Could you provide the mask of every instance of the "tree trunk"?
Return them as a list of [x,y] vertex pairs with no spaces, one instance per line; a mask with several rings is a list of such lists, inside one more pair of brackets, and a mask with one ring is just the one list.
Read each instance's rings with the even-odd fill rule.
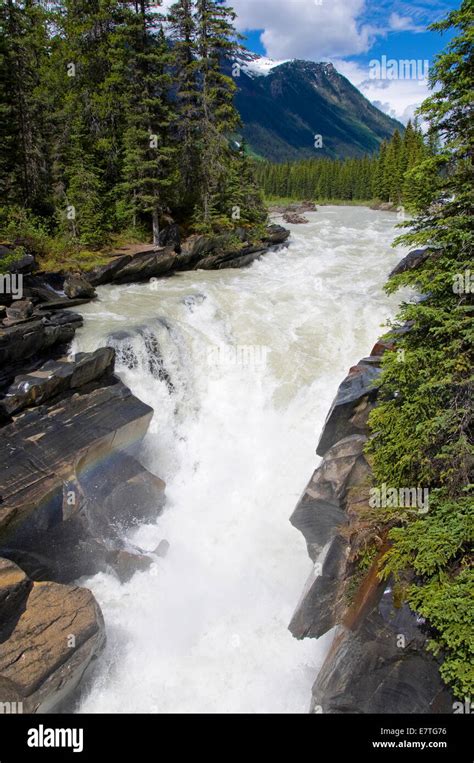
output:
[[156,245],[159,243],[159,236],[160,232],[159,223],[159,213],[157,208],[154,208],[152,215],[153,235],[153,244]]

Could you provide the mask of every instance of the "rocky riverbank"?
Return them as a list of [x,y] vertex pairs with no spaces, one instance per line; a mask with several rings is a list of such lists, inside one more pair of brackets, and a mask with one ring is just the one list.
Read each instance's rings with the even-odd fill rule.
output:
[[[45,712],[58,709],[75,689],[92,661],[99,656],[105,642],[105,626],[99,606],[90,592],[74,584],[78,578],[111,569],[122,582],[156,562],[168,549],[164,538],[152,555],[123,543],[123,530],[139,522],[154,520],[163,509],[166,494],[163,481],[145,469],[134,457],[151,421],[153,410],[136,398],[114,374],[115,352],[109,347],[71,357],[68,348],[83,319],[69,309],[96,298],[95,286],[108,283],[125,283],[163,277],[185,270],[243,267],[287,240],[290,232],[273,224],[258,245],[248,244],[244,231],[237,238],[194,236],[182,243],[173,225],[163,235],[163,245],[112,257],[107,265],[90,273],[38,273],[34,257],[28,253],[16,262],[4,278],[0,310],[0,712]],[[12,255],[6,245],[0,251],[0,258]]]
[[[295,638],[317,638],[332,630],[334,635],[332,645],[314,685],[311,706],[312,713],[452,713],[453,699],[440,677],[438,661],[425,649],[429,636],[423,622],[405,605],[398,601],[391,581],[381,581],[378,575],[380,559],[388,548],[387,537],[379,536],[377,554],[362,568],[356,563],[365,540],[374,528],[367,523],[370,493],[373,482],[370,461],[364,450],[369,437],[368,417],[377,400],[382,354],[396,350],[397,334],[410,329],[408,325],[378,342],[370,355],[353,367],[341,385],[327,418],[316,452],[322,458],[290,519],[305,537],[309,555],[315,565],[289,627]],[[414,266],[430,255],[425,249],[410,253],[397,267],[392,276]]]

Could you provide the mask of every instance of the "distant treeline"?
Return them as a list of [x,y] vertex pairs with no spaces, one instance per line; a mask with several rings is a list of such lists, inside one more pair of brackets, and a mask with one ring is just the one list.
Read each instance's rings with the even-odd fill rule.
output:
[[269,162],[258,162],[256,170],[256,175],[267,196],[274,196],[301,199],[330,200],[368,200],[377,199],[396,203],[409,202],[414,192],[412,178],[408,179],[407,172],[411,170],[433,151],[433,147],[425,142],[421,129],[410,121],[402,137],[397,129],[389,142],[383,142],[378,155],[343,160],[313,159],[281,164],[273,164]]

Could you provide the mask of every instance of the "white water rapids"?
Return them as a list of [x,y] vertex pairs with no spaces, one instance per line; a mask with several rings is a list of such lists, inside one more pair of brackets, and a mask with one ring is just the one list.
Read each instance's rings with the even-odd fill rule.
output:
[[123,586],[111,572],[81,582],[93,590],[107,622],[108,644],[79,700],[79,712],[225,712],[308,712],[312,685],[329,640],[294,640],[287,628],[311,568],[303,537],[289,523],[290,516],[317,463],[315,449],[329,406],[350,366],[369,353],[387,317],[393,315],[398,301],[385,295],[381,287],[402,253],[391,248],[396,220],[395,215],[350,207],[324,207],[309,215],[310,225],[293,226],[290,247],[267,255],[247,269],[186,273],[150,284],[101,287],[98,301],[84,307],[85,327],[78,333],[74,351],[90,351],[110,341],[118,349],[117,372],[137,396],[155,409],[155,418],[138,456],[144,465],[167,482],[167,508],[156,524],[139,527],[128,538],[149,552],[165,537],[171,546],[167,557]]

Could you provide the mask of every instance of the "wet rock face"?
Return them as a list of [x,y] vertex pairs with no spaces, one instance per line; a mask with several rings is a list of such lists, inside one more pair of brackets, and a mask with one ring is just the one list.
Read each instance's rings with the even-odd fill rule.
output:
[[30,583],[20,568],[10,562],[0,559],[0,703],[21,703],[24,713],[47,712],[54,709],[75,689],[88,665],[101,651],[105,642],[104,622],[100,609],[90,591],[74,586],[64,586],[49,582]]
[[394,606],[391,591],[387,589],[378,605],[360,624],[355,630],[342,629],[336,638],[332,649],[318,676],[313,688],[312,712],[337,713],[392,713],[409,714],[452,713],[452,697],[440,678],[437,661],[425,650],[426,638],[415,616],[406,605],[399,610]]
[[354,488],[370,480],[370,468],[363,453],[367,438],[358,434],[342,440],[330,449],[314,474],[291,518],[292,524],[300,530],[306,539],[309,556],[318,563],[310,576],[289,627],[295,638],[313,637],[318,638],[340,622],[348,606],[346,584],[351,571],[349,538],[340,534],[340,529],[350,522],[350,514],[347,510],[348,496]]
[[380,365],[380,357],[372,357],[364,359],[350,370],[349,374],[340,386],[327,418],[317,449],[317,454],[323,456],[329,449],[333,445],[340,440],[351,435],[369,433],[367,424],[369,415],[374,406],[378,391],[377,382],[381,372]]
[[68,397],[50,405],[29,410],[3,429],[0,445],[0,543],[9,537],[15,528],[27,521],[47,527],[62,519],[62,485],[85,469],[89,464],[104,458],[113,450],[120,450],[141,439],[146,432],[154,411],[134,397],[128,388],[117,381],[110,385],[89,391],[69,392]]
[[376,403],[380,358],[384,352],[396,350],[396,337],[411,329],[408,325],[375,346],[373,354],[354,367],[340,387],[326,422],[317,451],[324,458],[310,481],[291,518],[292,524],[302,532],[306,540],[309,556],[316,563],[288,628],[296,638],[318,638],[334,628],[337,634],[313,688],[312,713],[437,713],[452,712],[452,698],[441,679],[437,662],[426,650],[426,637],[422,624],[406,605],[398,609],[394,604],[391,592],[379,578],[379,561],[388,548],[386,539],[377,537],[378,554],[367,572],[363,573],[355,565],[358,553],[367,547],[367,541],[374,542],[374,529],[368,513],[372,472],[364,451],[368,435],[368,415]]
[[368,475],[369,468],[363,452],[367,439],[364,435],[353,435],[338,442],[326,454],[321,464],[314,473],[290,520],[293,525],[302,532],[306,540],[310,558],[315,562],[323,549],[333,536],[338,527],[347,523],[348,519],[345,509],[345,500],[348,489]]

